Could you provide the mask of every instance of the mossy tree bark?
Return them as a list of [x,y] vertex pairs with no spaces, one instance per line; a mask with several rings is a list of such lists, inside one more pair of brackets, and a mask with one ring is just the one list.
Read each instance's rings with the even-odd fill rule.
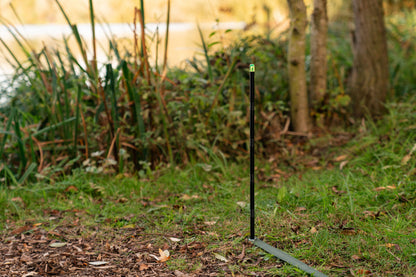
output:
[[310,97],[312,106],[315,110],[319,110],[324,103],[326,93],[327,85],[327,37],[328,25],[327,4],[327,0],[314,0],[313,4],[314,6],[311,21],[311,53],[310,76]]
[[306,80],[305,61],[305,31],[307,24],[306,8],[303,0],[287,0],[290,11],[291,23],[291,31],[289,44],[288,59],[289,87],[290,85],[291,113],[291,118],[294,129],[297,132],[306,133],[309,131],[310,125],[308,101]]
[[353,5],[355,29],[353,44],[354,58],[353,70],[351,78],[350,89],[355,117],[361,117],[367,114],[373,117],[380,116],[386,112],[385,103],[389,88],[389,79],[388,58],[386,33],[382,0],[353,0]]

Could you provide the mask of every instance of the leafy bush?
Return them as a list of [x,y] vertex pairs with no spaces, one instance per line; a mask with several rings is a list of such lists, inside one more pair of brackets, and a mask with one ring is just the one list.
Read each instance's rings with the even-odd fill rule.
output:
[[[134,39],[135,52],[122,55],[116,41],[109,39],[108,64],[97,66],[95,54],[89,57],[84,42],[77,30],[61,7],[82,55],[82,61],[75,59],[75,50],[68,45],[69,36],[64,42],[65,50],[45,49],[35,54],[23,38],[10,26],[9,30],[26,55],[27,61],[21,64],[16,58],[13,63],[16,72],[11,85],[14,91],[13,96],[8,105],[0,108],[0,161],[0,177],[4,183],[20,184],[29,178],[49,178],[77,167],[82,167],[95,172],[129,172],[162,163],[183,163],[199,160],[206,160],[214,154],[235,159],[246,156],[248,131],[248,68],[250,63],[256,63],[256,109],[257,113],[256,138],[259,152],[275,152],[281,141],[281,135],[287,133],[289,104],[285,33],[277,39],[266,39],[262,36],[249,36],[241,38],[229,46],[222,45],[219,32],[213,32],[207,39],[200,33],[204,59],[191,58],[185,68],[167,69],[149,66],[147,51],[148,41]],[[349,97],[345,89],[352,63],[351,49],[348,41],[335,32],[329,32],[328,103],[321,112],[326,118],[347,117]],[[413,36],[409,29],[405,29],[399,18],[389,25],[389,32],[392,66],[392,85],[395,91],[404,94],[414,92],[414,64],[416,57],[411,50]],[[144,26],[143,10],[135,9],[135,18]],[[90,0],[91,25],[94,26],[93,6]],[[12,52],[5,42],[1,42],[13,57]]]

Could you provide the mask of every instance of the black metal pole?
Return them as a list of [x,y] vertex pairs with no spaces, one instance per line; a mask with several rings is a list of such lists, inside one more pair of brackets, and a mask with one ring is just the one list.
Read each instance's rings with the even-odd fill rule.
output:
[[255,65],[250,63],[249,79],[250,77],[250,144],[250,204],[250,236],[249,240],[253,242],[253,244],[261,248],[265,251],[290,264],[306,272],[315,277],[327,277],[326,275],[307,265],[283,251],[273,247],[270,245],[256,238],[255,237],[255,176],[255,162],[254,158],[255,148],[255,130],[254,126],[255,120],[255,83],[254,79],[255,75]]
[[255,65],[250,63],[250,73],[249,71],[250,77],[250,240],[255,240],[255,191],[254,172],[255,164],[254,155],[255,151],[254,140],[254,134],[255,128],[254,130],[255,114],[255,93],[254,88],[255,84],[254,80],[255,74]]

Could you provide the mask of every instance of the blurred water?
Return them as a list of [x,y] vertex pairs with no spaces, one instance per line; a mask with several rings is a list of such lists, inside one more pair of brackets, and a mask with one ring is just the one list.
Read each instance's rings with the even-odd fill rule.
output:
[[[46,37],[59,39],[72,33],[71,29],[68,25],[50,24],[43,25],[17,25],[14,29],[21,34],[27,39],[37,39]],[[115,35],[119,37],[127,36],[131,36],[134,28],[133,24],[123,23],[113,23],[109,24],[96,24],[96,39],[105,39],[111,35]],[[228,29],[242,29],[246,26],[244,22],[224,22],[222,23],[203,23],[199,26],[203,29],[221,30]],[[193,30],[196,30],[196,23],[170,23],[169,28],[170,32],[181,32]],[[167,27],[165,23],[148,23],[146,26],[146,32],[151,34],[155,33],[157,28],[162,33],[166,32]],[[80,34],[84,39],[91,39],[92,37],[91,24],[77,24],[77,27]],[[6,41],[14,38],[3,24],[0,29],[1,38]]]
[[[168,66],[177,66],[184,60],[193,56],[197,52],[202,52],[199,34],[195,23],[171,23],[169,26],[169,39]],[[47,24],[45,25],[18,25],[10,29],[16,34],[20,34],[31,44],[35,51],[39,51],[46,45],[53,47],[62,43],[62,39],[70,37],[73,33],[68,25]],[[112,23],[110,24],[97,24],[95,29],[98,48],[97,51],[97,57],[98,63],[104,63],[108,62],[107,49],[108,51],[108,38],[113,37],[119,42],[127,49],[132,46],[134,25],[125,23],[125,24]],[[13,73],[13,67],[8,64],[5,58],[11,59],[3,45],[0,44],[0,91],[4,94],[8,88],[10,79]],[[218,30],[243,30],[246,24],[243,22],[225,22],[221,23],[200,23],[201,29],[209,33]],[[24,55],[18,46],[8,28],[4,25],[0,25],[0,38],[13,49],[12,50],[19,60],[24,61]],[[148,23],[146,26],[146,35],[154,39],[157,31],[159,35],[159,40],[163,42],[164,36],[166,31],[166,23]],[[90,24],[77,24],[78,30],[80,34],[87,44],[87,49],[91,50],[92,31]],[[163,47],[163,43],[159,44],[157,55],[156,52],[156,43],[154,41],[150,46],[151,63],[154,64],[157,56],[159,59],[158,63],[161,63]],[[5,95],[0,95],[0,105],[4,105],[6,99]],[[140,35],[140,25],[138,25],[137,35]]]

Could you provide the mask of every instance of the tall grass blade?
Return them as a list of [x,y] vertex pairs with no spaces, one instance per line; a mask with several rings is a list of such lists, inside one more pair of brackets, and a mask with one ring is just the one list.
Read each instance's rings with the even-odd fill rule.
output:
[[14,119],[14,129],[15,135],[17,139],[18,152],[20,163],[19,170],[19,174],[22,169],[25,168],[26,164],[27,164],[27,160],[25,152],[25,146],[23,141],[24,141],[21,130],[20,129],[20,123],[18,118],[18,114],[15,114]]
[[3,170],[5,173],[5,177],[6,181],[8,179],[7,176],[11,179],[12,183],[17,186],[18,184],[19,186],[19,183],[16,178],[12,171],[10,169],[6,164],[3,164]]
[[[68,25],[69,25],[76,40],[85,64],[87,68],[87,69],[91,69],[90,68],[88,61],[86,52],[83,45],[83,42],[78,30],[77,25],[71,23],[71,22],[67,14],[60,3],[59,0],[55,0]],[[91,72],[91,70],[86,70],[88,71],[86,72]]]
[[[171,121],[169,117],[168,111],[166,107],[166,104],[162,98],[163,97],[161,94],[161,89],[158,89],[157,93],[155,94],[157,98],[159,106],[163,107],[161,120],[162,119],[163,130],[166,141],[166,145],[167,147],[169,160],[172,165],[174,161],[173,158],[172,148],[170,142],[170,138],[168,130],[169,123],[171,123]],[[162,85],[163,84],[159,85],[162,86]]]
[[114,53],[119,63],[121,63],[122,59],[121,60],[121,56],[118,49],[117,42],[114,40],[110,40],[109,43],[110,51],[111,49]]
[[145,69],[146,75],[146,77],[148,85],[151,85],[151,79],[150,81],[151,76],[150,71],[150,67],[148,57],[146,42],[145,24],[144,17],[144,13],[142,9],[140,12],[139,10],[139,18],[141,26],[141,36],[142,62],[142,66],[143,64]]
[[[145,12],[144,1],[142,0],[140,0],[140,11],[139,11],[141,15],[141,21],[143,21],[142,28],[145,29],[145,17],[144,10]],[[142,44],[141,53],[141,57],[143,60],[145,53],[145,49]]]
[[[23,67],[19,60],[17,58],[14,53],[4,41],[4,40],[0,38],[0,41],[6,49],[9,54],[10,54],[17,65],[17,67],[16,69],[23,69]],[[15,67],[16,67],[15,65],[11,65]],[[25,72],[24,69],[23,72]]]
[[204,55],[206,60],[209,77],[209,79],[212,83],[213,79],[213,75],[212,70],[208,53],[208,48],[206,43],[201,29],[199,24],[197,24],[197,26],[201,41],[204,52]]
[[13,108],[12,107],[10,115],[7,122],[5,130],[1,132],[2,134],[3,132],[4,136],[0,146],[0,160],[6,160],[4,159],[3,158],[3,154],[5,151],[5,146],[9,135],[12,135],[12,132],[10,132],[12,126],[12,122],[15,116],[16,110],[17,109]]
[[163,66],[162,70],[162,74],[164,77],[166,73],[167,59],[168,48],[169,34],[170,16],[170,14],[171,0],[168,0],[167,7],[167,14],[166,27],[165,42]]
[[35,137],[41,135],[39,134],[47,133],[49,132],[57,129],[76,120],[76,117],[73,117],[66,119],[58,123],[51,125],[40,130],[31,135]]
[[[2,20],[0,20],[0,21],[14,39],[19,46],[20,48],[23,52],[28,60],[31,60],[31,53],[34,52],[30,45],[24,37],[14,25],[7,22],[4,22],[3,18]],[[27,45],[26,47],[24,44],[24,43]]]
[[27,140],[28,140],[30,148],[31,159],[32,161],[33,162],[37,160],[35,151],[35,147],[33,143],[33,140],[31,134],[29,134],[29,136]]
[[16,18],[21,25],[23,25],[23,22],[16,10],[12,2],[9,2],[9,6],[11,9]]
[[36,163],[31,163],[28,168],[23,175],[19,178],[18,182],[19,184],[23,184],[25,181],[35,169],[36,169],[37,165]]
[[80,113],[80,109],[82,94],[82,89],[80,84],[78,84],[77,89],[76,109],[75,115],[74,130],[74,139],[73,144],[74,142],[73,153],[72,152],[74,158],[75,156],[76,158],[77,154],[78,137],[79,131]]
[[73,31],[73,33],[76,39],[78,45],[86,67],[86,72],[89,73],[89,74],[91,78],[91,72],[90,65],[88,61],[87,54],[84,48],[84,45],[81,37],[79,33],[77,25],[72,25],[71,27]]
[[[60,69],[62,73],[62,76],[67,76],[67,72],[66,67],[59,51],[54,51],[54,53],[59,62],[60,66]],[[66,82],[62,82],[64,83],[65,86],[66,84]]]
[[[122,70],[127,90],[129,97],[129,101],[132,102],[131,109],[132,110],[133,124],[137,125],[136,129],[138,137],[143,141],[145,137],[145,131],[144,118],[143,120],[141,105],[139,96],[135,86],[133,86],[132,78],[132,74],[128,67],[127,62],[123,60],[122,65]],[[145,148],[142,156],[144,161],[147,156],[147,148]]]
[[96,41],[95,22],[95,17],[94,13],[93,0],[89,0],[90,22],[91,20],[92,37],[93,55],[93,65],[94,75],[96,75],[98,74],[97,69],[97,60]]
[[160,74],[158,63],[159,63],[159,28],[157,25],[155,33],[156,41],[155,59],[155,72],[156,74]]
[[117,105],[117,100],[115,86],[115,78],[113,69],[111,64],[107,64],[106,66],[105,87],[104,86],[105,95],[110,95],[111,107],[111,116],[110,125],[112,136],[112,140],[116,139],[115,140],[115,145],[113,153],[114,155],[115,160],[118,161],[119,142],[118,137],[116,130],[120,129],[119,128],[118,110]]
[[72,75],[76,77],[77,73],[75,69],[74,64],[83,72],[87,74],[87,72],[85,68],[81,66],[81,65],[75,57],[72,52],[71,48],[69,47],[68,40],[64,38],[63,40],[64,42],[66,53],[68,58],[69,64],[71,71]]

